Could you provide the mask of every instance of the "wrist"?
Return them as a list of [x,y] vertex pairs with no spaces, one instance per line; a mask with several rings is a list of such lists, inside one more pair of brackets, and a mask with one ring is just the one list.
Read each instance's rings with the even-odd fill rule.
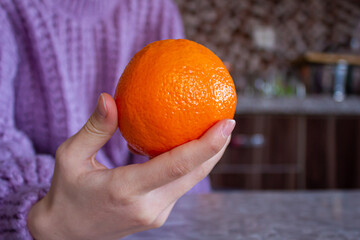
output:
[[35,204],[30,210],[27,219],[27,226],[29,231],[33,238],[37,240],[48,239],[54,239],[56,238],[50,236],[51,233],[54,233],[51,228],[52,226],[49,216],[49,208],[48,206],[46,197],[45,197]]

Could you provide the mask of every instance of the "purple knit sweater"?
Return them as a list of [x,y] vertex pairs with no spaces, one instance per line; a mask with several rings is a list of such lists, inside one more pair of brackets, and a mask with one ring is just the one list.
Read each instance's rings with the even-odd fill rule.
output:
[[[15,0],[0,0],[0,239],[32,239],[26,227],[27,214],[32,205],[45,195],[49,187],[54,167],[54,154],[58,146],[81,128],[95,108],[97,98],[101,92],[113,94],[118,79],[130,58],[145,45],[155,40],[184,37],[181,19],[175,5],[169,0]],[[147,160],[143,157],[130,154],[118,130],[111,140],[99,152],[96,159],[109,168]],[[193,188],[192,192],[209,192],[209,183],[206,179]]]

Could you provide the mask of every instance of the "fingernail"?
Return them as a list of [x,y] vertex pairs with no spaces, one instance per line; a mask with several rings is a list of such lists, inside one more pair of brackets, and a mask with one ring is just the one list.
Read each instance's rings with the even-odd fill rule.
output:
[[235,120],[231,119],[229,119],[224,123],[226,124],[223,124],[222,130],[222,134],[224,138],[228,138],[231,134],[234,128],[236,123]]
[[99,97],[97,104],[96,110],[99,114],[101,116],[104,118],[106,118],[107,114],[107,109],[104,96],[103,95],[102,93]]

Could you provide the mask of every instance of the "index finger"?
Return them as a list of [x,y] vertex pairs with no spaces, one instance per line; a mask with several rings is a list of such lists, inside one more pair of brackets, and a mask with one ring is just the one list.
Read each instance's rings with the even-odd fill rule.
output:
[[218,122],[203,135],[200,139],[192,141],[175,148],[148,161],[133,168],[135,174],[130,174],[131,178],[130,182],[135,183],[134,187],[142,191],[147,192],[167,184],[193,171],[195,168],[211,158],[219,152],[226,143],[235,125],[235,121],[231,119],[226,119]]

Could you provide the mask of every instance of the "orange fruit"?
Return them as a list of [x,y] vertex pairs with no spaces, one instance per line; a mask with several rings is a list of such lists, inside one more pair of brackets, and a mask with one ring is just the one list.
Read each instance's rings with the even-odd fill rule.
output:
[[232,78],[222,62],[215,54],[205,47],[192,41],[183,39],[175,40],[171,39],[154,42],[146,46],[135,55],[128,64],[120,78],[115,93],[115,99],[118,110],[118,118],[119,128],[124,138],[133,149],[145,155],[153,157],[180,145],[200,137],[203,133],[220,120],[234,117],[236,105],[236,92]]

